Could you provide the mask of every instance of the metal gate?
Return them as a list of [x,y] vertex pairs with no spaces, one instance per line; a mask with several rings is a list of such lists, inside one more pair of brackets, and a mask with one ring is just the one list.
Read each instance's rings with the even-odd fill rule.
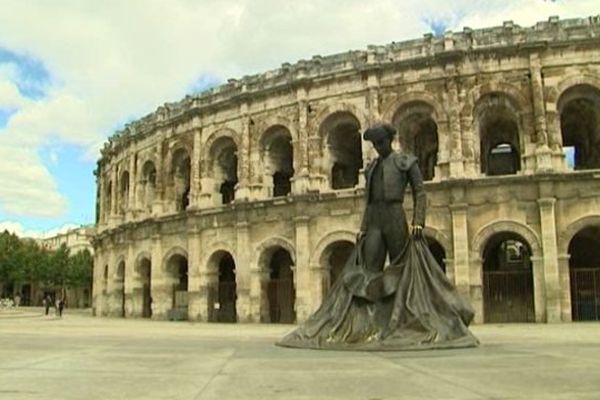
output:
[[488,323],[519,322],[535,322],[533,291],[533,281],[532,270],[526,270],[500,271],[483,271],[484,322]]
[[219,305],[217,313],[217,322],[237,322],[236,303],[236,282],[219,282],[218,289],[218,301]]
[[295,319],[294,302],[295,304],[295,293],[292,279],[274,279],[269,281],[268,288],[269,312],[270,318],[270,322],[275,323],[293,323]]
[[571,268],[570,273],[571,301],[572,305],[572,321],[596,321],[600,320],[600,268]]

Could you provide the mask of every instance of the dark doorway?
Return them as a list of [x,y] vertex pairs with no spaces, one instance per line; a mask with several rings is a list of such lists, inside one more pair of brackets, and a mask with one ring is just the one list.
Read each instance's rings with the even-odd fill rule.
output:
[[532,266],[530,261],[531,253],[529,245],[519,235],[509,232],[500,232],[489,239],[483,254],[483,286],[484,308],[484,322],[489,323],[518,322],[535,322],[534,308]]
[[587,227],[578,232],[570,242],[568,250],[570,257],[569,261],[572,316],[573,321],[600,321],[600,227]]
[[229,253],[225,253],[222,257],[219,263],[218,294],[218,301],[219,305],[217,317],[217,322],[237,322],[236,301],[237,297],[236,286],[235,263],[232,257]]
[[291,268],[293,261],[288,251],[282,248],[278,248],[272,255],[269,265],[269,279],[268,289],[269,311],[270,322],[275,323],[293,323],[296,317],[294,308],[295,298],[295,292],[293,278],[293,272]]
[[428,236],[425,237],[430,251],[434,257],[441,269],[446,273],[446,263],[445,265],[446,254],[444,249],[442,245],[436,240]]
[[151,261],[145,257],[141,262],[140,268],[142,284],[142,318],[151,318],[152,314],[151,283]]

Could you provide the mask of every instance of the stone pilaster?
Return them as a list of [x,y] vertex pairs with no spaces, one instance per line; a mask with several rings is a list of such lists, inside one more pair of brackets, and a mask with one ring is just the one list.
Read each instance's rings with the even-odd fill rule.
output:
[[188,320],[202,320],[203,314],[203,308],[206,304],[206,299],[201,297],[205,296],[205,294],[201,292],[201,262],[202,258],[201,245],[201,237],[200,233],[197,229],[193,229],[188,232],[187,242],[188,258]]
[[297,321],[302,322],[306,320],[310,314],[319,304],[312,297],[311,271],[309,267],[310,254],[309,253],[310,246],[309,229],[309,217],[305,216],[298,216],[294,218],[295,228],[295,237],[296,261],[295,275],[296,301],[295,308]]
[[570,273],[569,264],[570,254],[559,254],[558,257],[558,263],[560,284],[561,298],[561,320],[564,322],[572,322],[572,304],[571,300],[570,277]]
[[471,284],[470,275],[468,225],[467,219],[468,207],[466,203],[456,203],[450,205],[450,210],[452,219],[453,245],[453,252],[454,256],[453,263],[454,283],[459,293],[466,299],[472,302],[477,299],[471,298],[471,286],[477,286],[481,287],[481,281]]
[[162,147],[162,143],[159,139],[159,142],[157,143],[155,151],[157,156],[156,159],[156,186],[154,196],[152,203],[152,215],[158,215],[162,214],[163,210],[163,199],[165,194],[166,186],[166,173],[163,160]]
[[172,308],[172,286],[167,276],[163,265],[162,264],[162,243],[160,235],[154,235],[152,239],[151,257],[152,257],[151,263],[152,267],[151,276],[152,319],[159,320],[163,320],[167,319],[169,310]]
[[[447,99],[448,117],[448,132],[444,132],[441,128],[443,121],[438,121],[438,135],[440,138],[439,148],[440,146],[440,153],[444,147],[450,147],[449,168],[449,174],[450,178],[462,178],[465,174],[464,162],[463,143],[461,135],[461,124],[459,112],[459,99],[456,78],[452,78],[447,81],[448,91]],[[447,135],[450,139],[443,143],[442,138]],[[443,157],[438,157],[438,164],[443,161]]]
[[236,261],[236,289],[237,295],[236,306],[236,310],[239,322],[248,322],[252,320],[251,301],[251,273],[248,267],[251,264],[252,254],[250,242],[250,232],[248,222],[244,221],[238,221],[236,228],[236,253],[237,257]]
[[292,142],[294,161],[294,169],[295,173],[292,179],[292,194],[298,194],[306,193],[310,189],[309,167],[308,144],[308,112],[307,91],[304,87],[299,87],[296,93],[298,104],[297,138]]
[[136,273],[135,256],[133,242],[129,241],[127,248],[127,260],[125,265],[124,282],[125,308],[125,317],[141,317],[142,313],[143,300],[140,296],[141,294],[140,285],[141,281]]
[[190,202],[190,208],[194,209],[198,208],[199,203],[200,191],[200,174],[201,142],[201,130],[199,129],[194,130],[193,142],[193,146],[191,158],[190,195],[189,194]]
[[536,148],[535,149],[536,171],[548,171],[552,169],[551,155],[551,151],[548,145],[548,134],[546,120],[543,87],[543,76],[542,76],[540,59],[538,53],[532,53],[530,56],[530,85],[533,107]]
[[539,206],[541,226],[543,254],[543,266],[545,286],[546,302],[546,316],[547,322],[561,322],[561,290],[558,260],[557,235],[556,227],[555,206],[556,199],[552,197],[543,197],[537,200]]

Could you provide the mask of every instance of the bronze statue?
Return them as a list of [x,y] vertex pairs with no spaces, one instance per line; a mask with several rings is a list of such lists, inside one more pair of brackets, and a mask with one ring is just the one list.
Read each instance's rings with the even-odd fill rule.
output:
[[[380,124],[367,129],[364,134],[365,140],[371,141],[379,156],[366,169],[366,206],[356,245],[342,272],[318,310],[305,322],[278,342],[279,346],[305,348],[352,350],[407,350],[470,347],[479,344],[468,328],[474,314],[470,306],[461,299],[430,252],[423,236],[426,203],[423,181],[415,156],[393,151],[391,145],[395,130],[390,124]],[[414,209],[410,232],[402,204],[406,187],[409,183],[412,190]],[[384,269],[386,258],[391,261]]]

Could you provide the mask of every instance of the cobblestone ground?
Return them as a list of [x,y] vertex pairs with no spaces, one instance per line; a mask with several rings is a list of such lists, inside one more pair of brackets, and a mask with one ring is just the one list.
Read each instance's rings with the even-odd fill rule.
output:
[[272,343],[293,327],[289,325],[240,324],[236,325],[93,318],[85,313],[68,310],[62,319],[42,315],[41,308],[0,311],[0,400],[48,399],[325,399],[387,400],[396,399],[600,399],[600,323],[480,325],[472,328],[483,344],[478,349],[377,353],[298,350],[278,348]]

